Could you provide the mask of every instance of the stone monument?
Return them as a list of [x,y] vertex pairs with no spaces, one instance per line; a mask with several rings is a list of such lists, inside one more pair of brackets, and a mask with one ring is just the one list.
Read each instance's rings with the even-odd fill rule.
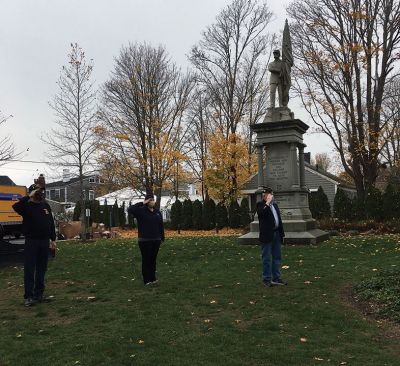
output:
[[[271,187],[274,191],[274,197],[280,209],[285,232],[285,243],[292,244],[315,244],[329,238],[329,234],[316,228],[316,221],[312,217],[309,207],[308,198],[308,190],[305,185],[304,152],[303,134],[307,131],[308,125],[296,118],[288,107],[291,79],[291,70],[293,63],[292,48],[288,23],[286,19],[283,35],[281,60],[279,50],[274,51],[274,60],[268,66],[270,73],[270,104],[263,122],[251,126],[252,131],[256,133],[256,143],[258,159],[258,184],[259,192],[265,186]],[[241,244],[258,244],[259,226],[257,214],[250,226],[250,232],[238,238]],[[278,107],[275,107],[275,100],[278,95]]]

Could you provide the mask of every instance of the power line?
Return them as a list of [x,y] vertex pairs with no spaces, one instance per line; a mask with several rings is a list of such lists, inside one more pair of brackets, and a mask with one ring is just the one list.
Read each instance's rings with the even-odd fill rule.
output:
[[[2,159],[4,160],[0,160],[2,162],[14,162],[31,163],[35,163],[44,164],[55,165],[55,163],[54,162],[42,161],[28,160],[10,159]],[[59,165],[66,166],[76,166],[76,164],[68,163],[64,163]]]
[[38,169],[33,168],[29,169],[23,168],[5,167],[0,167],[0,170],[6,170],[4,171],[10,170],[27,171],[38,171]]

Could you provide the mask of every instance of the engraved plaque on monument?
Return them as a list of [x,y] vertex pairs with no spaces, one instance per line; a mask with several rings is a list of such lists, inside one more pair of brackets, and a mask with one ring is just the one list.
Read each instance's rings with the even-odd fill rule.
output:
[[275,191],[279,191],[286,190],[290,188],[290,178],[289,174],[290,170],[290,158],[288,149],[287,144],[283,143],[276,143],[273,149],[267,150],[266,176],[266,180],[271,188]]

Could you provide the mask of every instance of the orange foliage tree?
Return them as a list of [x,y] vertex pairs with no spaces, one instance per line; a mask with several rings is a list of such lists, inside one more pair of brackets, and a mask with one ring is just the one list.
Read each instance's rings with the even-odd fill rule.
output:
[[[240,135],[230,133],[227,140],[221,131],[216,131],[209,139],[209,147],[208,168],[205,173],[205,179],[210,192],[210,196],[225,203],[237,198],[240,194],[240,189],[256,171],[256,163],[254,155],[249,155],[245,141]],[[248,162],[252,161],[251,168],[249,171]]]

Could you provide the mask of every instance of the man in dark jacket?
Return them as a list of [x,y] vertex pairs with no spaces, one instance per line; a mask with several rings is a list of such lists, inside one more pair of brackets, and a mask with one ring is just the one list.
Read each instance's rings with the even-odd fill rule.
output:
[[[284,231],[278,205],[273,202],[273,192],[271,188],[265,188],[262,193],[263,200],[257,203],[256,209],[259,222],[259,239],[262,251],[262,264],[263,270],[262,274],[263,282],[266,287],[270,287],[274,285],[287,285],[281,278],[280,270],[281,258],[281,246],[284,236]],[[272,256],[272,267],[271,264],[271,254]]]
[[155,207],[154,195],[152,193],[148,193],[143,202],[136,203],[128,208],[128,213],[137,219],[138,229],[138,242],[142,257],[142,272],[144,284],[149,285],[157,283],[156,274],[156,259],[161,243],[165,240],[164,231],[163,220],[161,212]]
[[23,229],[25,237],[24,258],[24,302],[25,306],[30,306],[38,302],[45,301],[44,295],[45,283],[45,274],[47,270],[50,240],[51,240],[51,247],[54,251],[56,247],[56,238],[54,221],[49,204],[45,201],[44,190],[36,185],[29,186],[29,195],[22,198],[13,205],[13,209],[23,218]]

